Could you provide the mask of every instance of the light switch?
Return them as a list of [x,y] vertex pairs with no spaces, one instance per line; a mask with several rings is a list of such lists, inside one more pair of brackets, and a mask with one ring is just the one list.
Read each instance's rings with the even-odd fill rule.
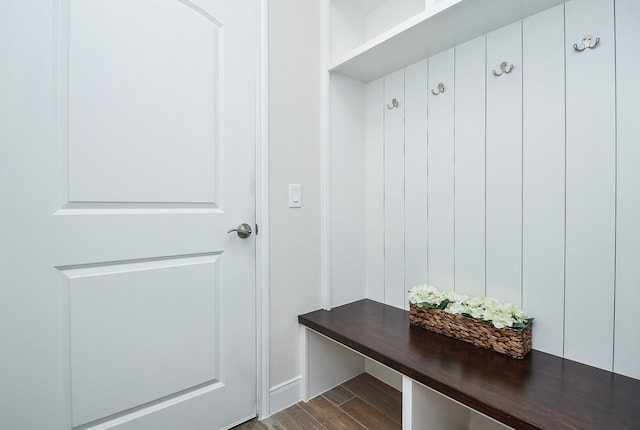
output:
[[301,184],[289,184],[289,208],[298,208],[302,207],[301,200]]

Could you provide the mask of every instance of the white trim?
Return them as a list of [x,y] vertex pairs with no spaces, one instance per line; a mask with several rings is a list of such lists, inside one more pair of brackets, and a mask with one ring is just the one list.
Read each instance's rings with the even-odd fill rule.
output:
[[413,380],[406,375],[402,375],[402,424],[403,430],[413,430],[413,404],[412,400],[413,396]]
[[275,386],[270,389],[270,394],[271,414],[274,414],[295,404],[302,400],[302,391],[303,385],[302,380],[302,376],[298,376]]
[[301,395],[303,401],[307,402],[310,400],[308,387],[309,377],[309,372],[308,357],[307,353],[309,348],[309,338],[308,331],[305,326],[299,324],[300,340],[301,338],[300,347],[300,369],[302,377]]
[[320,108],[321,130],[320,142],[321,158],[320,198],[321,202],[321,305],[324,309],[330,310],[332,305],[331,288],[331,171],[330,98],[330,75],[328,69],[330,50],[330,0],[324,0],[322,4],[321,17],[321,66],[320,75],[321,104]]
[[258,30],[257,37],[257,89],[256,118],[257,122],[256,149],[256,223],[259,228],[256,238],[256,304],[257,378],[256,382],[257,398],[257,414],[260,419],[270,416],[269,363],[269,297],[270,293],[269,280],[269,188],[268,91],[268,0],[258,0],[257,5],[256,17]]

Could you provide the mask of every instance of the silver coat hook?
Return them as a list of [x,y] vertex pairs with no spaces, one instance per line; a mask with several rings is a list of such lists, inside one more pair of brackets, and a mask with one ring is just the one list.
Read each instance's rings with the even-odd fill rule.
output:
[[437,91],[434,89],[430,90],[433,95],[437,95],[441,94],[445,92],[445,86],[443,83],[439,83],[437,86]]
[[398,107],[399,105],[399,104],[396,98],[395,98],[391,100],[391,105],[387,104],[387,108],[390,110],[391,110]]
[[505,60],[504,62],[500,63],[499,68],[500,68],[500,72],[498,72],[494,69],[492,72],[494,76],[501,76],[501,75],[510,73],[514,67],[513,64],[509,65]]
[[574,43],[573,47],[576,51],[581,52],[585,50],[586,49],[591,49],[595,48],[598,44],[600,40],[600,38],[595,38],[595,42],[593,39],[593,35],[587,34],[582,39],[583,47],[578,47],[578,45]]

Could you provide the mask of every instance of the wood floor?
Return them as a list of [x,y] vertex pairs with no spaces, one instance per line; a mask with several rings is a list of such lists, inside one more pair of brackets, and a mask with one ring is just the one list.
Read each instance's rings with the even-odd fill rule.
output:
[[330,390],[306,403],[301,402],[282,411],[262,421],[253,420],[234,428],[234,430],[369,430],[377,429],[384,430],[401,429],[401,392],[381,382],[368,374],[364,373]]

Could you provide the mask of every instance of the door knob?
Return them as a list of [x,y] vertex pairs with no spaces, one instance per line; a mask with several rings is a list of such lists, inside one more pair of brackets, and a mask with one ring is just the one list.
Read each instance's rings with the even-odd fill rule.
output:
[[243,223],[236,228],[230,230],[229,229],[227,233],[237,232],[237,234],[239,237],[244,239],[249,237],[251,235],[252,231],[252,230],[249,224]]

